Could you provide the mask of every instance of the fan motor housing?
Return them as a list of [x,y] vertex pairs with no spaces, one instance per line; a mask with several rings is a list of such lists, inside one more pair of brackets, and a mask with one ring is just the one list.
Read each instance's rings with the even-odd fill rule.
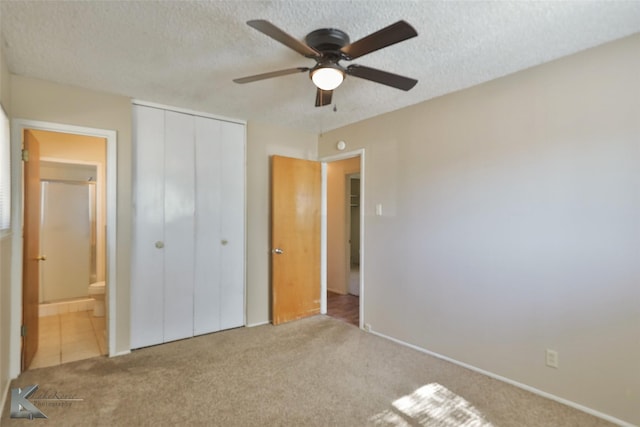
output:
[[321,52],[338,52],[342,47],[348,45],[350,42],[349,36],[341,30],[329,28],[325,28],[316,30],[310,33],[304,38],[307,45]]

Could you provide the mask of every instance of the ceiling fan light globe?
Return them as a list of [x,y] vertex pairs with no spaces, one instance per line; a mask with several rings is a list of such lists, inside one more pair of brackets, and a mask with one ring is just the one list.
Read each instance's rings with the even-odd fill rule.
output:
[[344,79],[344,75],[342,71],[338,69],[334,68],[330,68],[319,68],[313,71],[311,77],[313,82],[319,89],[324,90],[333,90],[339,86]]

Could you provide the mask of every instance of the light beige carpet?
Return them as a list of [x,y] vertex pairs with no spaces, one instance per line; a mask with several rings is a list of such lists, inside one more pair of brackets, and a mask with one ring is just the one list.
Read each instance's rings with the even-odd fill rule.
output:
[[[9,419],[9,398],[2,414],[2,426],[163,426],[186,425],[209,426],[407,426],[469,427],[492,426],[542,427],[577,426],[581,427],[610,426],[607,422],[479,374],[364,332],[355,327],[323,315],[274,327],[270,325],[222,332],[135,351],[129,355],[110,359],[102,357],[24,372],[11,386],[16,388],[38,383],[40,389],[33,395],[53,399],[37,401],[47,420]],[[54,399],[58,397],[83,399],[64,405]]]

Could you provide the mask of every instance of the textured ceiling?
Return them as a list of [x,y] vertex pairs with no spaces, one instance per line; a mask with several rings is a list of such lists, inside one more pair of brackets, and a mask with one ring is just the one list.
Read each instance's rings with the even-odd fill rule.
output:
[[[322,132],[490,80],[640,31],[640,1],[524,1],[510,2],[488,1],[154,1],[2,1],[0,5],[0,23],[8,67],[13,73],[236,118],[269,122],[313,132]],[[352,62],[419,79],[417,86],[406,92],[349,76],[334,93],[332,106],[314,108],[315,88],[305,72],[242,85],[231,82],[233,78],[293,67],[311,66],[315,63],[244,24],[249,19],[267,19],[299,40],[314,29],[329,27],[345,30],[354,41],[403,18],[417,29],[417,37],[359,58]]]

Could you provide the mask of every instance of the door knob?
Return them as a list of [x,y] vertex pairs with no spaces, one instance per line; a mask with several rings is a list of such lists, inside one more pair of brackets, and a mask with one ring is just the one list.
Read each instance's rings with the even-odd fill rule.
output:
[[160,249],[164,247],[164,243],[162,241],[158,241],[155,243],[155,247],[159,249]]
[[41,255],[37,257],[36,256],[36,260],[41,261],[46,261],[47,258],[46,255]]
[[273,248],[273,253],[276,254],[283,254],[283,250],[279,248],[275,248],[274,250]]
[[221,239],[221,243],[222,245],[226,245],[228,244],[228,240],[224,239],[222,241]]

